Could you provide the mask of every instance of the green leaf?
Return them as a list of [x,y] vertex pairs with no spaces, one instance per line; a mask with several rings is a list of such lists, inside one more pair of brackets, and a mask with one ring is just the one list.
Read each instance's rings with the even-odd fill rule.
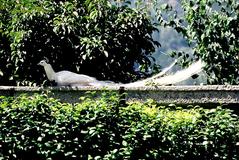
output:
[[103,51],[105,56],[108,57],[109,55],[107,51]]
[[0,69],[0,76],[3,76],[4,75],[2,71]]

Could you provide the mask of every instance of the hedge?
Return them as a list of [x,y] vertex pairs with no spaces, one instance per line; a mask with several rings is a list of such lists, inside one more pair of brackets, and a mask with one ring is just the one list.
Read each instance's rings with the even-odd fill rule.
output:
[[239,120],[238,115],[234,114],[232,110],[226,109],[219,107],[211,109],[205,109],[197,106],[193,107],[181,108],[173,105],[169,106],[161,106],[156,102],[152,100],[145,102],[128,102],[123,106],[117,93],[109,93],[105,92],[100,98],[94,98],[91,96],[81,97],[79,103],[70,104],[61,102],[46,94],[24,95],[17,97],[0,97],[0,159],[15,159],[32,160],[51,159],[55,160],[64,159],[135,159],[162,159],[166,160],[177,159],[239,159]]

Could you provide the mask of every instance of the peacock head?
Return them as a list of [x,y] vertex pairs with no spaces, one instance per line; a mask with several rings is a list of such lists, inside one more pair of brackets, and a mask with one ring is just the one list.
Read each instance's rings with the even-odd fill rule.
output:
[[38,64],[38,65],[45,66],[49,63],[49,61],[46,57],[45,59],[40,61]]
[[38,64],[38,65],[45,66],[48,64],[45,60],[41,60]]

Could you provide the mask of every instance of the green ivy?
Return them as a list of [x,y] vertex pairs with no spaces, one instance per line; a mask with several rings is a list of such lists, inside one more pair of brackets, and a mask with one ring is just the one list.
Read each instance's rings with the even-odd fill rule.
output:
[[182,58],[183,65],[187,65],[190,61],[199,59],[203,60],[207,64],[204,68],[207,75],[207,79],[209,84],[239,84],[238,76],[239,60],[238,54],[239,50],[239,37],[238,39],[239,31],[239,4],[238,0],[183,0],[181,2],[183,11],[183,17],[179,17],[176,12],[173,11],[172,7],[165,5],[164,8],[171,16],[167,19],[163,18],[162,10],[158,9],[157,13],[159,21],[164,21],[165,25],[173,27],[176,31],[180,33],[186,38],[193,49],[194,59],[187,53],[178,52],[178,54],[174,53],[173,56],[177,56]]
[[207,160],[218,159],[231,159],[235,160],[239,158],[239,149],[238,145],[239,141],[239,117],[231,110],[220,107],[209,109],[205,109],[198,107],[181,108],[176,106],[161,106],[156,102],[152,100],[145,102],[129,102],[122,104],[121,98],[118,94],[105,92],[98,98],[90,96],[81,97],[79,103],[64,103],[57,100],[46,94],[36,94],[32,96],[24,95],[17,97],[0,97],[0,159],[106,159],[203,159]]

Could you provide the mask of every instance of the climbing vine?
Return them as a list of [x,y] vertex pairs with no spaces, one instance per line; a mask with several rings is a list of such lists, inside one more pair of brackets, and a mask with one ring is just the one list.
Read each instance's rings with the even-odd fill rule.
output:
[[[181,1],[183,12],[183,16],[179,17],[177,13],[171,6],[165,4],[164,8],[167,13],[171,13],[171,15],[165,19],[160,9],[157,11],[158,15],[158,20],[163,20],[166,26],[170,26],[180,33],[188,40],[189,44],[193,49],[194,59],[202,59],[206,64],[205,68],[204,68],[207,75],[207,79],[209,84],[239,84],[239,59],[238,55],[239,51],[239,1],[237,0],[184,0]],[[193,58],[187,53],[179,52],[178,54],[174,53],[173,56],[183,57],[185,64]]]

